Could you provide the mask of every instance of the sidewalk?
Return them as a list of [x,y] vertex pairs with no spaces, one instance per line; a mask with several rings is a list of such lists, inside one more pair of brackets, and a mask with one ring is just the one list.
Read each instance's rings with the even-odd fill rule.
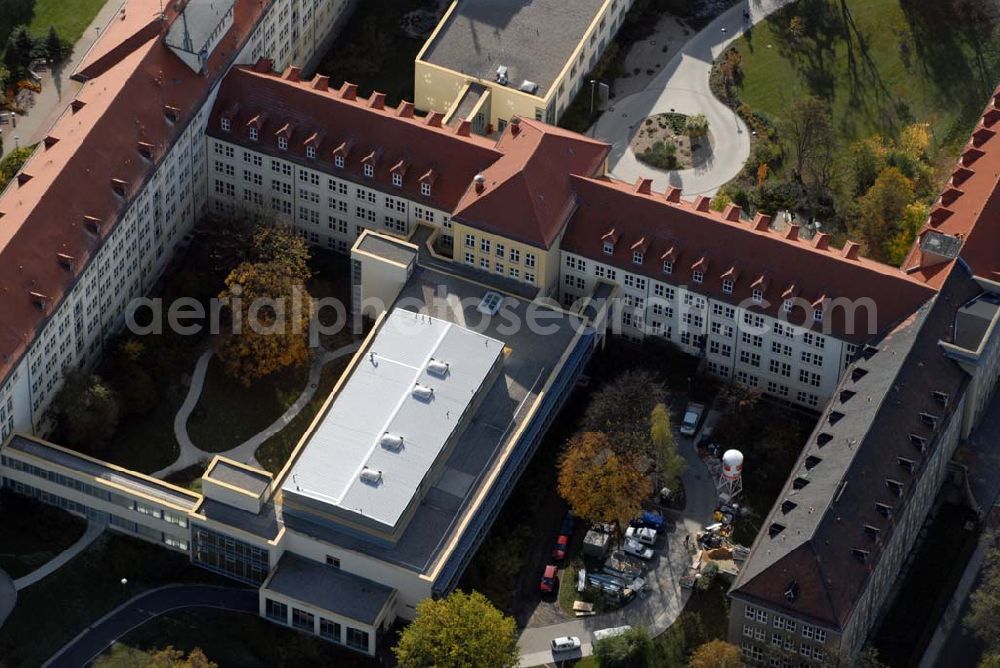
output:
[[18,116],[16,120],[16,128],[11,124],[1,126],[3,139],[3,154],[5,155],[18,146],[28,146],[41,141],[58,118],[69,105],[81,88],[81,84],[71,79],[70,77],[105,27],[123,4],[123,0],[108,0],[85,30],[75,45],[69,58],[50,70],[41,73],[41,93],[34,95],[34,104],[24,116]]
[[20,591],[40,581],[60,568],[89,546],[103,531],[105,527],[101,524],[93,522],[88,522],[87,530],[79,540],[39,568],[25,576],[13,581],[16,590]]

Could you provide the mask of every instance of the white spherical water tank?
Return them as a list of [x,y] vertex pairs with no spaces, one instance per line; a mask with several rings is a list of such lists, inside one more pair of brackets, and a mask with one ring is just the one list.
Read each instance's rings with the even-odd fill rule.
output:
[[727,451],[723,454],[722,461],[722,476],[729,480],[733,480],[737,479],[741,476],[744,457],[740,451],[733,449]]

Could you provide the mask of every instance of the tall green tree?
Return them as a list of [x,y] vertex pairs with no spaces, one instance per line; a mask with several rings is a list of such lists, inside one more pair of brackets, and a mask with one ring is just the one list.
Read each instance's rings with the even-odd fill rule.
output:
[[809,96],[796,100],[791,107],[783,128],[783,136],[787,139],[788,151],[794,162],[795,173],[804,178],[811,178],[815,185],[828,185],[827,178],[831,156],[835,145],[835,139],[829,106],[817,97]]
[[652,640],[644,627],[634,627],[624,633],[610,637],[602,639],[594,643],[593,652],[599,668],[652,668],[655,664],[654,649]]
[[900,224],[907,206],[914,201],[914,193],[911,181],[895,167],[888,167],[880,174],[871,188],[859,201],[860,216],[858,222],[858,233],[866,245],[868,256],[880,261],[888,261],[890,254],[890,242],[899,232]]
[[499,611],[479,592],[465,593],[457,590],[442,600],[424,599],[417,607],[415,620],[404,629],[399,641],[393,650],[401,668],[463,668],[467,666],[487,666],[499,668],[513,668],[519,664],[516,621]]
[[34,147],[29,146],[14,149],[0,161],[0,190],[2,190],[14,177],[34,151]]
[[987,645],[987,654],[1000,654],[1000,636],[996,633],[997,621],[1000,617],[1000,541],[1000,535],[992,531],[985,534],[982,539],[987,547],[985,551],[980,583],[970,596],[970,610],[963,622],[964,626]]
[[739,648],[722,640],[715,639],[708,642],[695,649],[688,663],[689,668],[743,668],[744,664]]
[[64,374],[64,384],[54,399],[52,410],[58,421],[67,443],[72,447],[90,451],[98,451],[105,446],[117,430],[121,411],[119,398],[112,388],[99,376],[77,369],[68,369]]
[[671,426],[669,412],[665,404],[659,403],[654,407],[650,419],[651,426],[650,437],[654,448],[660,482],[671,485],[675,479],[680,477],[686,468],[687,464],[683,457],[679,454]]

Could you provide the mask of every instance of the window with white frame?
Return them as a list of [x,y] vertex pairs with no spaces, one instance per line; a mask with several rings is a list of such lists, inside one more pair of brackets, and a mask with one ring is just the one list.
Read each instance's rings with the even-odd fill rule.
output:
[[733,281],[730,279],[724,279],[722,285],[723,292],[727,294],[733,294],[734,285]]
[[692,281],[697,284],[703,283],[704,277],[703,272],[696,270],[692,272]]
[[222,130],[228,132],[231,130],[231,124],[230,119],[223,117],[220,122]]
[[475,238],[473,234],[465,234],[465,246],[468,248],[475,248]]
[[283,136],[278,136],[278,146],[280,150],[287,150],[288,146],[288,139]]
[[763,295],[762,291],[758,288],[754,288],[752,292],[752,301],[758,304],[762,302]]
[[421,184],[420,190],[422,196],[431,196],[431,187],[430,183],[425,182]]
[[310,145],[306,149],[306,154],[307,158],[311,159],[315,158],[317,153],[315,147]]
[[402,187],[402,175],[398,173],[392,173],[392,182],[393,186],[398,187]]
[[344,156],[340,155],[336,155],[334,159],[334,164],[336,168],[343,168],[345,165],[345,161]]
[[525,253],[524,265],[529,268],[534,268],[536,265],[536,256],[532,253]]
[[370,163],[364,165],[363,172],[365,177],[370,178],[374,177],[374,166]]
[[642,264],[644,255],[641,251],[633,251],[633,264]]
[[793,299],[785,299],[783,303],[783,311],[788,312],[792,311],[793,307]]
[[603,243],[603,253],[607,255],[612,255],[614,252],[614,244],[608,240]]
[[672,274],[673,262],[668,260],[663,261],[662,269],[663,273],[668,275]]
[[253,141],[257,141],[259,136],[258,129],[255,127],[249,127],[249,138]]
[[823,319],[823,310],[819,308],[813,310],[813,320],[816,322],[821,322]]

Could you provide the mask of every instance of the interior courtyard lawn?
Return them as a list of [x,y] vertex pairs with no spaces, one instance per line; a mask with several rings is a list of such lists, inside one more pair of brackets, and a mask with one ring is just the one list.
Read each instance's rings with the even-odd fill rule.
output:
[[188,433],[193,443],[206,452],[221,452],[234,448],[273,424],[300,395],[305,388],[309,371],[309,366],[290,367],[254,382],[249,388],[225,374],[223,363],[214,355],[209,364],[202,393],[188,423]]
[[37,569],[78,540],[86,530],[86,523],[81,519],[61,509],[44,504],[24,496],[0,491],[0,566],[13,580],[22,577]]
[[163,615],[131,632],[116,643],[93,663],[93,668],[144,668],[149,665],[150,654],[169,645],[187,654],[195,648],[201,648],[207,658],[221,667],[238,666],[245,668],[269,668],[277,666],[334,666],[348,668],[375,666],[375,662],[356,653],[315,637],[281,627],[252,615],[204,608],[196,608]]
[[38,666],[86,627],[123,602],[125,598],[120,583],[121,578],[128,578],[128,597],[159,586],[174,583],[203,582],[227,586],[234,585],[232,581],[191,565],[188,556],[138,539],[107,531],[83,552],[54,573],[36,584],[19,592],[14,610],[0,629],[0,666]]
[[959,21],[950,14],[950,2],[907,2],[903,0],[798,0],[769,17],[735,43],[742,56],[743,79],[737,93],[744,104],[780,124],[793,101],[811,94],[829,102],[841,151],[846,151],[852,141],[876,134],[892,137],[909,122],[929,122],[934,137],[930,156],[949,163],[959,151],[1000,78],[1000,42],[996,26],[987,22]]
[[72,45],[80,38],[84,31],[106,2],[116,0],[34,0],[34,8],[33,17],[29,25],[29,32],[38,37],[45,37],[48,33],[50,26],[54,26],[62,40],[66,43]]
[[128,469],[148,474],[158,471],[172,464],[179,455],[179,447],[174,432],[174,418],[184,399],[187,389],[174,383],[164,383],[160,388],[160,395],[155,406],[149,413],[123,418],[107,450],[95,455],[108,462]]

